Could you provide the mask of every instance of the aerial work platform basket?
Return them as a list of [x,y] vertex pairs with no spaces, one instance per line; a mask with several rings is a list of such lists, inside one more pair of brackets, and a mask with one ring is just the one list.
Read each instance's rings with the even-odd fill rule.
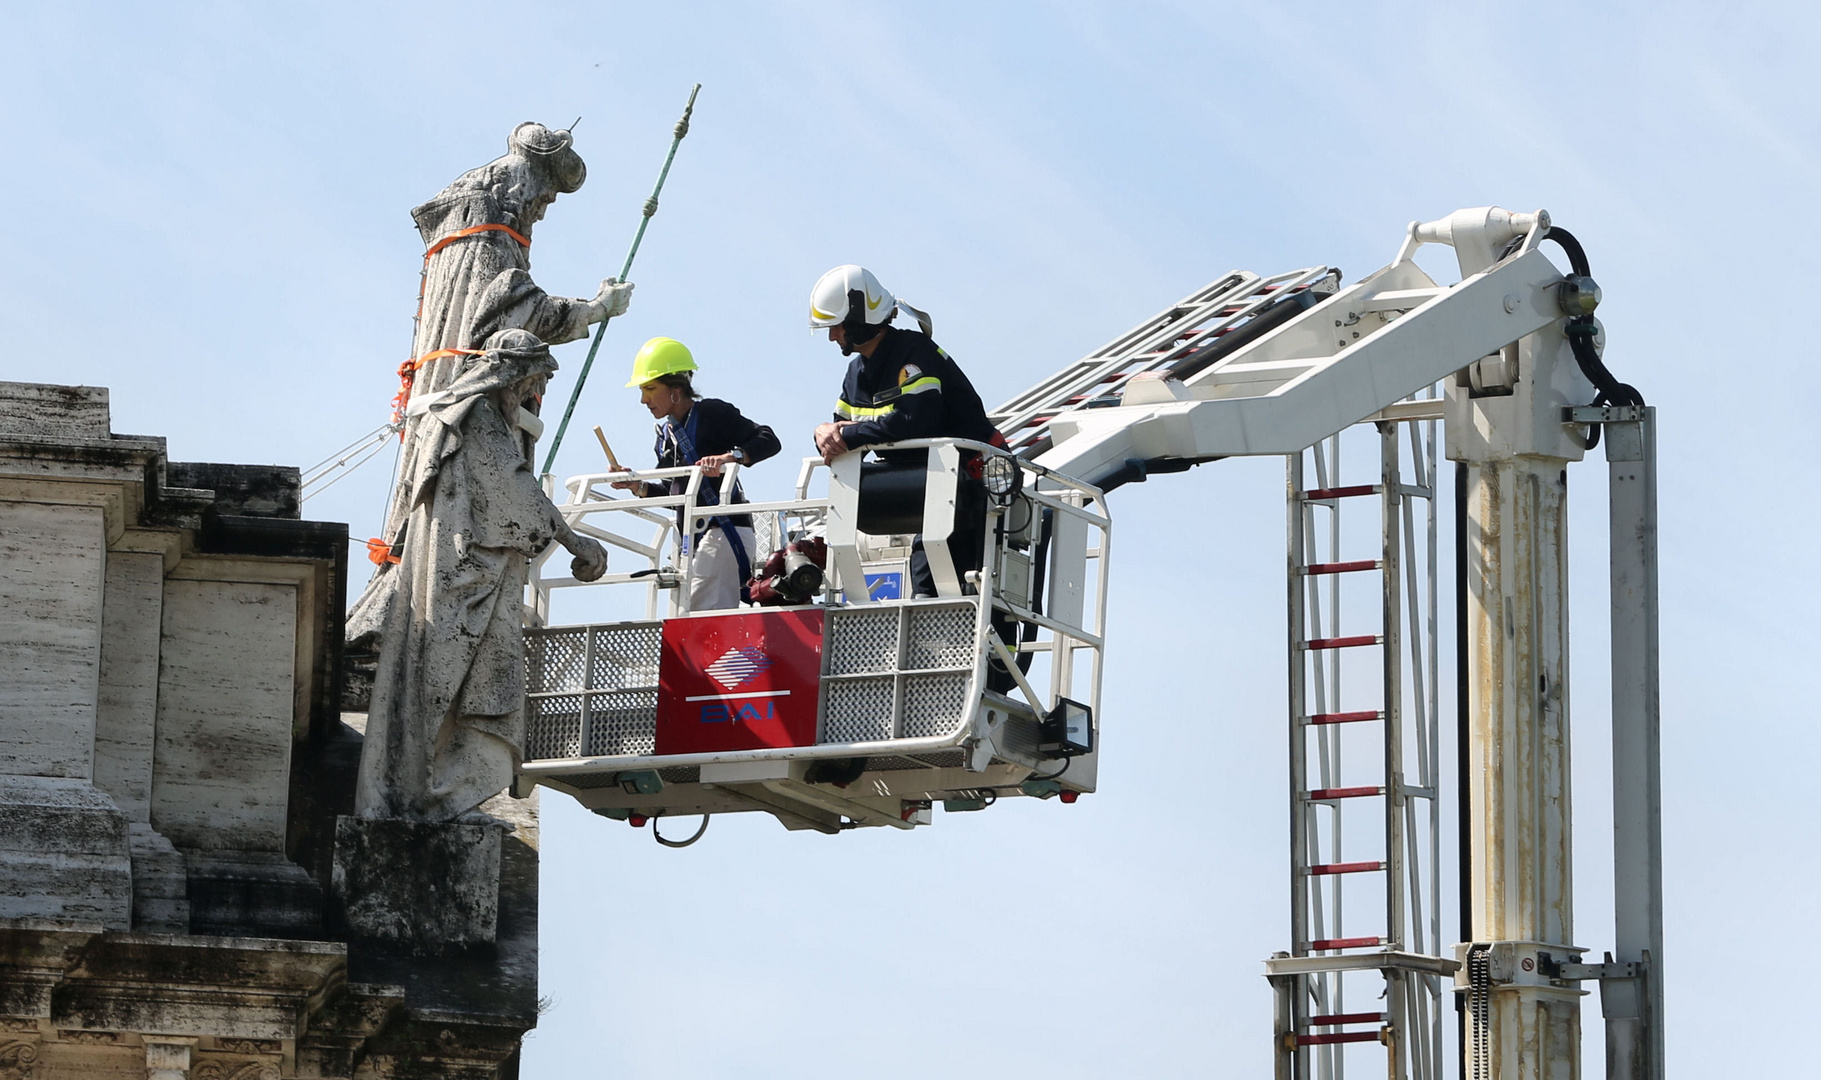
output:
[[[547,574],[549,553],[533,565],[528,592],[526,746],[517,788],[539,784],[566,792],[597,813],[640,823],[651,817],[761,810],[792,828],[834,832],[866,824],[909,828],[932,821],[932,809],[977,810],[1009,795],[1074,798],[1094,788],[1110,522],[1099,490],[985,445],[958,440],[918,440],[883,449],[922,452],[911,465],[862,464],[860,454],[803,462],[791,500],[741,504],[754,518],[761,554],[813,536],[827,542],[827,573],[808,604],[705,612],[688,611],[689,547],[677,539],[728,508],[702,504],[697,467],[594,474],[572,478],[559,508],[575,529],[610,548],[609,573],[593,584]],[[978,505],[987,487],[981,570],[956,572],[976,559],[950,549],[949,524]],[[617,605],[629,618],[556,623],[550,612],[559,593],[565,605]],[[921,533],[937,596],[912,598],[910,566],[912,535]],[[682,494],[629,498],[613,481],[683,479]],[[972,479],[966,462],[978,454],[987,480]],[[729,490],[739,470],[729,465],[723,486]],[[826,496],[809,495],[825,479]]]

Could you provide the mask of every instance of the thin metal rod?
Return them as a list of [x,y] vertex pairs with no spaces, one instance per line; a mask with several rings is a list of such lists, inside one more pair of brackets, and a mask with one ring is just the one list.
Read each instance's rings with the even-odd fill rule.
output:
[[[680,143],[687,134],[694,102],[702,84],[696,83],[693,87],[682,116],[674,128],[673,139],[652,194],[645,204],[640,222],[618,278],[622,282],[626,281],[650,219],[656,213],[659,196]],[[545,460],[542,473],[549,474],[602,341],[609,319],[604,317],[598,326],[589,350]]]

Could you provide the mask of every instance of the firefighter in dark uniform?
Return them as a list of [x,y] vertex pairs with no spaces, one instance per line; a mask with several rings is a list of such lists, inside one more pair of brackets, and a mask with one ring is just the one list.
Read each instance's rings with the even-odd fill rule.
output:
[[[877,444],[924,438],[956,438],[1003,446],[1003,439],[988,419],[980,396],[952,358],[930,338],[928,316],[894,299],[868,270],[853,264],[832,269],[817,282],[811,297],[811,327],[827,327],[829,338],[851,357],[833,419],[815,429],[815,443],[824,460]],[[985,490],[977,481],[978,454],[963,454],[964,471],[949,548],[958,577],[980,568],[984,544]],[[938,595],[920,535],[912,547],[911,576],[915,596]],[[921,449],[879,455],[884,459],[922,466],[927,454]],[[899,306],[910,312],[920,324],[920,331],[890,325]]]

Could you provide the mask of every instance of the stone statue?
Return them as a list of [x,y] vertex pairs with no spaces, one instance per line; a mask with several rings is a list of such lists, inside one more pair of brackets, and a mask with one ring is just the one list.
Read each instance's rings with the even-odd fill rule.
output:
[[597,542],[574,533],[539,486],[531,462],[535,406],[556,366],[546,345],[528,330],[508,329],[491,335],[482,354],[454,356],[448,385],[424,403],[401,473],[408,482],[399,562],[391,570],[396,598],[387,606],[356,791],[356,817],[455,822],[508,785],[520,760],[524,723],[522,604],[528,561],[555,540],[571,551],[576,578],[595,581],[606,569],[607,553]]
[[[528,275],[528,253],[533,228],[559,194],[577,191],[586,178],[585,164],[573,148],[571,133],[527,121],[512,129],[506,155],[464,174],[411,214],[428,248],[405,397],[413,400],[446,389],[464,368],[463,361],[493,335],[507,329],[524,329],[550,345],[585,337],[591,324],[625,312],[633,285],[606,280],[593,300],[554,297],[541,290]],[[423,435],[424,417],[407,414],[401,463],[381,536],[397,552],[411,512],[410,493],[421,486],[421,479],[409,473],[409,462],[425,460],[415,444]],[[397,575],[393,563],[383,563],[348,615],[347,632],[351,645],[366,642],[386,624]]]

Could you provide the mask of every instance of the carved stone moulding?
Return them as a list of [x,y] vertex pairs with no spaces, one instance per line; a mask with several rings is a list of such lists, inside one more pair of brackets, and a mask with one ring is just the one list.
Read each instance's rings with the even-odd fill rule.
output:
[[0,1080],[32,1080],[35,1062],[38,1056],[38,1047],[35,1041],[7,1041],[0,1037]]
[[277,1063],[262,1061],[235,1061],[205,1060],[194,1068],[192,1075],[195,1080],[281,1080],[281,1071]]
[[98,1046],[120,1045],[128,1040],[128,1036],[121,1032],[75,1029],[59,1029],[56,1036],[59,1041],[81,1045]]

